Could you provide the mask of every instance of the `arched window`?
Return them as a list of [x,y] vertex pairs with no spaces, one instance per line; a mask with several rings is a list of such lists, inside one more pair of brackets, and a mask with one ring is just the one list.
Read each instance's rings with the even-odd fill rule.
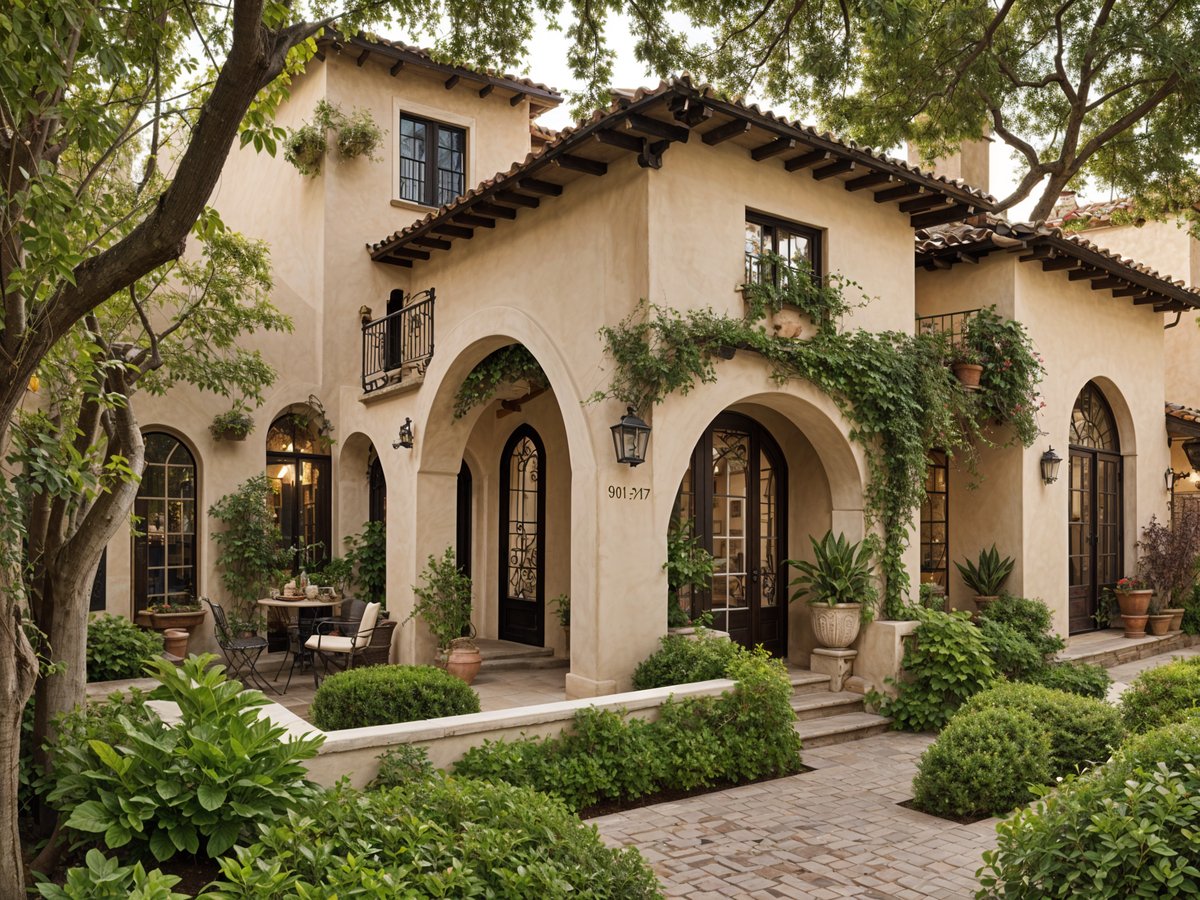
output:
[[196,493],[197,474],[194,459],[187,447],[171,435],[163,433],[147,433],[145,437],[146,463],[135,503],[134,513],[140,520],[134,540],[134,590],[135,610],[171,599],[194,598],[197,590]]
[[369,453],[368,482],[368,520],[372,522],[386,522],[386,509],[387,493],[386,480],[381,461],[373,447]]
[[328,440],[320,433],[314,418],[299,414],[285,414],[274,421],[269,429],[266,442],[267,458],[266,473],[274,488],[273,498],[274,510],[282,532],[285,547],[303,548],[303,554],[298,554],[293,565],[296,572],[301,566],[310,567],[331,557],[331,460]]
[[540,436],[530,425],[522,425],[510,437],[501,455],[500,534],[500,586],[499,635],[501,639],[539,646],[544,644],[544,537],[545,507],[545,452]]

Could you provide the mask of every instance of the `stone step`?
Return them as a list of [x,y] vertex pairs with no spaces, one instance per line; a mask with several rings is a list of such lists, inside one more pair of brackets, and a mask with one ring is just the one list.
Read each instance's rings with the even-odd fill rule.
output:
[[547,657],[553,657],[554,653],[553,648],[527,645],[506,641],[479,639],[477,643],[484,662],[508,659],[525,659]]
[[1058,655],[1058,660],[1093,664],[1108,668],[1158,655],[1169,654],[1194,645],[1198,642],[1196,637],[1180,633],[1174,633],[1162,636],[1148,636],[1140,638],[1124,638],[1120,629],[1110,629],[1106,631],[1073,637],[1068,643],[1068,647]]
[[847,713],[861,712],[864,710],[863,695],[846,691],[835,692],[827,691],[799,695],[792,698],[791,705],[796,714],[798,721],[832,717]]
[[795,728],[802,738],[804,747],[811,748],[848,742],[885,733],[890,729],[891,718],[863,712],[854,712],[833,716],[796,722]]
[[569,667],[569,660],[565,658],[554,658],[551,650],[549,654],[536,656],[483,659],[481,666],[481,671],[491,671],[535,670],[565,668]]
[[831,679],[829,675],[820,674],[804,669],[791,668],[789,672],[789,679],[793,687],[793,695],[798,696],[829,691]]

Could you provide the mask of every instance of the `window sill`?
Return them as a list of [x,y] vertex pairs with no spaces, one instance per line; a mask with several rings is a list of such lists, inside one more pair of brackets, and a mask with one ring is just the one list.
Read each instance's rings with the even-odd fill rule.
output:
[[393,207],[415,211],[424,214],[436,211],[439,207],[429,206],[411,201],[395,198],[391,198],[390,203]]

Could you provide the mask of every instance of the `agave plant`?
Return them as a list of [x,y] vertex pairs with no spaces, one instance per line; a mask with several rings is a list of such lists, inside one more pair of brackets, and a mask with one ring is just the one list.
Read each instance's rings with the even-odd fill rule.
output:
[[973,563],[968,559],[962,563],[954,562],[965,584],[979,596],[990,597],[998,596],[1014,568],[1015,560],[1011,557],[1000,557],[995,544],[990,549],[981,551],[978,558],[978,564]]
[[788,560],[786,564],[801,573],[790,583],[795,590],[791,597],[792,601],[806,596],[810,605],[833,606],[856,603],[864,604],[864,613],[872,608],[877,596],[871,562],[872,550],[867,541],[851,543],[842,532],[835,537],[831,530],[819,541],[810,537],[815,560]]

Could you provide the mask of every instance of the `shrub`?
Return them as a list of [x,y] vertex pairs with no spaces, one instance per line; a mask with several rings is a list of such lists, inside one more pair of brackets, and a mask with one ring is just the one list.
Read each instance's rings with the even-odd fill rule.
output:
[[146,662],[160,655],[163,650],[163,637],[157,632],[143,630],[125,618],[103,614],[91,620],[88,625],[86,652],[87,681],[95,682],[143,677]]
[[179,669],[162,658],[148,664],[160,684],[149,698],[174,701],[180,708],[180,721],[169,726],[143,706],[128,714],[113,701],[99,719],[83,713],[79,721],[92,737],[84,743],[63,733],[51,755],[54,785],[47,799],[66,816],[65,827],[77,835],[99,835],[109,849],[128,847],[133,856],[148,851],[161,862],[180,852],[218,857],[235,843],[249,823],[271,819],[312,792],[299,761],[316,756],[322,737],[286,738],[287,730],[259,717],[258,708],[267,702],[261,692],[244,690],[236,681],[227,680],[220,666],[208,668],[215,656],[190,657]]
[[386,665],[353,669],[338,673],[324,680],[316,692],[311,707],[312,720],[317,727],[325,731],[397,723],[480,712],[478,696],[466,683],[442,670],[431,666]]
[[1112,750],[1120,744],[1124,731],[1118,711],[1105,702],[1031,684],[1002,684],[974,696],[956,713],[956,718],[990,708],[1001,708],[1026,712],[1048,732],[1051,748],[1048,764],[1051,776],[1057,777],[1076,773],[1094,764],[1108,759]]
[[1107,696],[1112,680],[1107,671],[1099,665],[1074,662],[1063,662],[1045,666],[1027,675],[1024,680],[1028,682],[1050,688],[1100,700],[1104,700]]
[[660,648],[638,665],[633,674],[633,687],[638,690],[684,684],[727,677],[727,668],[732,661],[749,653],[734,641],[702,631],[692,640],[683,635],[667,635],[660,639]]
[[557,800],[521,787],[448,777],[440,773],[425,781],[383,791],[358,792],[343,786],[327,792],[278,823],[263,825],[258,842],[221,861],[222,877],[208,895],[223,900],[284,896],[393,898],[398,896],[459,897],[576,897],[589,900],[645,900],[661,896],[653,874],[637,850],[606,848],[595,829],[584,825]]
[[1189,596],[1184,604],[1185,612],[1181,627],[1183,632],[1190,635],[1200,635],[1200,583],[1193,586]]
[[408,744],[401,744],[386,751],[380,756],[378,773],[368,786],[373,789],[382,789],[406,785],[411,782],[427,779],[435,771],[425,748]]
[[130,866],[120,866],[117,860],[105,857],[99,850],[91,849],[86,854],[85,865],[67,870],[65,882],[61,887],[43,879],[36,886],[38,893],[49,900],[185,900],[189,895],[170,890],[182,879],[176,876],[164,874],[156,868],[147,874],[140,861]]
[[784,664],[761,651],[740,655],[729,667],[729,676],[737,682],[733,689],[715,697],[668,700],[655,723],[625,718],[616,712],[585,709],[577,713],[573,729],[556,738],[490,741],[467,752],[453,768],[455,775],[510,782],[552,794],[579,811],[604,800],[625,802],[666,789],[688,790],[720,783],[735,783],[793,773],[800,767],[800,740],[794,728],[795,715],[790,705],[791,687]]
[[1145,732],[1157,727],[1181,720],[1192,709],[1200,705],[1200,656],[1184,660],[1179,660],[1144,671],[1136,677],[1121,697],[1121,710],[1127,728],[1133,732]]
[[1045,661],[1035,645],[1016,629],[1007,624],[981,617],[979,627],[982,639],[987,649],[997,673],[1012,679],[1021,679],[1029,676],[1045,666]]
[[873,691],[866,699],[884,715],[893,717],[893,728],[916,731],[940,729],[965,700],[994,682],[995,671],[979,630],[971,624],[968,614],[960,611],[950,613],[914,608],[914,615],[921,623],[907,645],[903,660],[904,678],[900,681],[888,680],[898,689],[898,696],[892,699]]
[[980,869],[980,898],[1063,898],[1086,897],[1092,900],[1194,896],[1200,891],[1200,871],[1194,861],[1200,858],[1200,721],[1190,721],[1165,727],[1130,740],[1109,761],[1077,778],[1068,779],[1056,790],[997,826],[998,847],[984,853],[984,867]]
[[921,758],[913,785],[915,806],[934,815],[971,818],[1003,814],[1034,797],[1029,785],[1043,785],[1051,779],[1047,762],[1050,752],[1050,740],[1045,729],[1026,711],[996,707],[961,712],[953,718]]
[[1048,658],[1065,647],[1064,640],[1052,631],[1052,613],[1042,600],[1005,595],[980,613],[981,620],[995,622],[1009,626],[1031,642],[1042,657]]

